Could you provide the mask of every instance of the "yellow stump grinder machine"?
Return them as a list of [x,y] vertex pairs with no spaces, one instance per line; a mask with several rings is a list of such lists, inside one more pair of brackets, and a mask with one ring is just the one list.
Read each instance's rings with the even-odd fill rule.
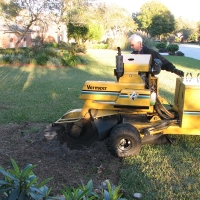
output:
[[82,108],[70,110],[63,115],[62,117],[52,124],[52,128],[56,128],[61,127],[62,132],[71,140],[78,144],[87,145],[95,141],[100,141],[107,139],[108,143],[108,147],[111,153],[119,157],[132,156],[138,154],[142,144],[152,143],[161,137],[164,142],[168,141],[167,134],[177,134],[200,135],[200,103],[197,102],[200,98],[200,83],[198,78],[186,77],[187,78],[180,77],[176,79],[176,85],[174,99],[174,105],[169,104],[166,100],[159,95],[158,86],[159,84],[157,75],[160,71],[162,63],[158,60],[152,61],[151,55],[122,54],[118,46],[118,52],[116,56],[116,67],[113,71],[117,81],[86,81],[83,87],[79,98],[85,101]]

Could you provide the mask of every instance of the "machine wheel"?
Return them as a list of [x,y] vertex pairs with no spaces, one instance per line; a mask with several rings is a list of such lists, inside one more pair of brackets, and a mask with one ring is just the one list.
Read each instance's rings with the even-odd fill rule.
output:
[[133,156],[140,152],[141,146],[141,139],[140,135],[138,131],[135,127],[128,123],[123,123],[114,127],[111,132],[108,141],[108,145],[111,153],[118,156],[118,157]]

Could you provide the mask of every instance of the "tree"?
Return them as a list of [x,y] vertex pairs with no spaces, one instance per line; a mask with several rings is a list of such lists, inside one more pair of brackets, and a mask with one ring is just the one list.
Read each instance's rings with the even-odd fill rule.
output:
[[82,24],[73,24],[69,22],[67,27],[68,33],[68,39],[74,38],[75,40],[75,42],[79,43],[82,38],[86,37],[86,36],[88,32],[88,27],[86,25]]
[[93,40],[100,41],[102,38],[104,33],[104,29],[103,29],[102,25],[89,23],[88,26],[88,32],[86,36],[85,40]]
[[176,19],[176,24],[174,34],[175,34],[177,38],[178,37],[181,42],[184,42],[186,40],[194,40],[192,41],[198,40],[198,36],[199,32],[197,31],[199,31],[198,22],[197,23],[193,21],[184,20],[180,17]]
[[198,42],[200,46],[200,20],[197,24],[197,28],[198,36]]
[[[10,30],[16,32],[18,35],[18,40],[15,45],[15,50],[17,50],[19,44],[30,29],[30,27],[38,22],[42,22],[45,23],[44,20],[46,15],[50,16],[51,12],[52,13],[54,14],[51,16],[58,14],[60,10],[60,0],[11,0],[8,2],[4,0],[0,2],[0,8],[1,12],[0,13]],[[18,27],[17,29],[15,28]]]
[[144,4],[141,8],[139,13],[134,13],[133,16],[133,20],[137,23],[140,30],[144,31],[148,34],[150,33],[154,35],[155,36],[163,34],[171,33],[174,29],[175,24],[175,20],[174,17],[168,9],[168,8],[164,6],[164,5],[157,1],[151,0],[153,1]]
[[97,9],[96,10],[96,15],[98,18],[98,22],[101,22],[104,27],[104,29],[106,32],[110,31],[114,34],[112,35],[121,34],[127,34],[127,33],[135,31],[137,28],[137,24],[133,21],[131,16],[128,11],[114,4],[110,5],[104,4],[99,4]]
[[62,13],[63,13],[62,20],[66,23],[68,27],[72,25],[76,26],[79,25],[85,25],[88,29],[88,33],[82,37],[82,41],[89,40],[100,40],[104,34],[108,32],[108,31],[112,32],[114,36],[126,33],[126,34],[131,30],[136,30],[136,25],[132,19],[130,14],[126,10],[115,5],[108,5],[104,3],[99,3],[95,0],[91,3],[88,3],[88,0],[70,0],[65,1]]
[[156,37],[155,36],[159,37],[160,35],[170,33],[174,31],[175,27],[175,23],[174,16],[169,12],[167,11],[165,12],[161,15],[155,15],[152,19],[152,23],[149,29],[149,32],[152,37]]

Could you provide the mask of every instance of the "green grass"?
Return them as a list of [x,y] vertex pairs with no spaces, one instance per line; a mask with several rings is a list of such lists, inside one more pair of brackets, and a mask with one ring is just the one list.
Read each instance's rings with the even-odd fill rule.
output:
[[120,182],[129,195],[130,200],[133,192],[139,192],[143,194],[143,199],[168,199],[199,199],[200,195],[200,190],[199,192],[200,184],[200,166],[199,168],[200,158],[199,148],[200,136],[172,136],[175,140],[173,144],[161,145],[143,145],[141,152],[137,156],[130,158],[126,158],[125,160],[127,167],[121,170]]
[[[102,50],[90,50],[87,55],[90,64],[76,67],[61,68],[29,67],[0,66],[0,124],[30,122],[36,122],[51,123],[58,119],[67,111],[74,108],[81,108],[83,103],[79,98],[80,93],[83,85],[86,80],[116,80],[113,74],[115,66],[115,61],[116,51]],[[159,199],[200,199],[200,136],[194,136],[174,135],[169,137],[176,140],[172,145],[143,145],[140,154],[132,158],[127,157],[123,161],[125,165],[120,174],[120,180],[119,184],[127,191],[128,199],[132,199],[132,194],[136,192],[142,193],[144,199],[152,200]],[[166,71],[162,71],[159,75],[159,82],[160,94],[172,104],[175,88],[176,75]],[[172,56],[165,56],[178,68],[186,72],[191,72],[195,78],[199,71],[200,61],[191,58]]]
[[18,123],[26,121],[33,122],[52,122],[61,117],[64,113],[70,109],[82,107],[83,102],[79,98],[80,92],[85,81],[88,80],[107,80],[114,79],[113,74],[113,65],[100,64],[89,56],[90,64],[88,65],[76,67],[60,68],[24,67],[0,66],[0,90],[1,94],[0,99],[0,123],[5,123],[16,122]]

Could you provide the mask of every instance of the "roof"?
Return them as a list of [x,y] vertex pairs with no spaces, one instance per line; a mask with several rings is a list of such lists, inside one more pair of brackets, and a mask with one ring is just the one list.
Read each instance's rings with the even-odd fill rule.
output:
[[[26,27],[25,26],[21,26],[15,25],[14,24],[10,26],[9,25],[5,23],[3,19],[0,19],[0,31],[3,32],[1,31],[6,32],[18,32],[16,31],[22,32],[26,30]],[[29,28],[28,32],[34,32],[34,30],[30,29]]]

